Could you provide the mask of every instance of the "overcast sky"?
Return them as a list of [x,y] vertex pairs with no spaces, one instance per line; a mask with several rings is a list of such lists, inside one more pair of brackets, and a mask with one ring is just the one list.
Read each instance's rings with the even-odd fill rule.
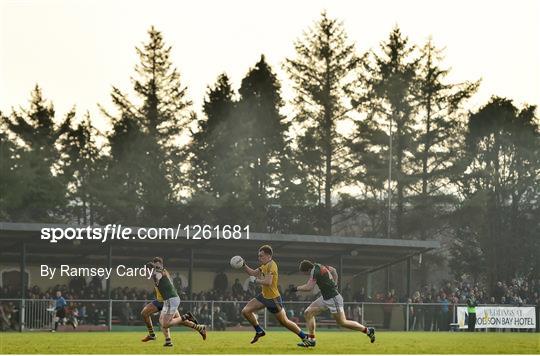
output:
[[321,10],[327,9],[328,15],[342,20],[350,39],[356,43],[359,53],[378,46],[397,23],[413,43],[423,44],[430,35],[437,46],[446,48],[445,64],[452,67],[451,81],[483,79],[481,88],[470,104],[473,109],[486,102],[492,94],[510,97],[518,103],[540,104],[540,1],[531,0],[497,1],[404,1],[335,1],[277,1],[148,1],[0,0],[0,111],[10,112],[12,107],[27,106],[30,93],[36,83],[42,87],[45,96],[53,101],[58,114],[62,116],[75,104],[80,115],[88,109],[92,114],[98,127],[106,127],[97,107],[97,102],[110,107],[110,91],[112,84],[126,91],[132,90],[130,81],[137,58],[134,47],[147,40],[147,31],[152,24],[163,33],[165,42],[173,47],[172,58],[181,75],[195,110],[200,111],[207,85],[214,83],[219,73],[227,72],[236,88],[249,68],[264,54],[282,81],[285,98],[290,98],[289,82],[280,67],[285,58],[294,56],[293,42],[319,18]]

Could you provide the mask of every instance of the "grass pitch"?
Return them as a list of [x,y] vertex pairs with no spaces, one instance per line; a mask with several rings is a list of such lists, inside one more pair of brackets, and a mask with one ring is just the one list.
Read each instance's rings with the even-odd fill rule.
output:
[[162,346],[164,339],[160,334],[157,341],[143,343],[139,340],[144,336],[144,332],[80,332],[52,333],[46,332],[0,333],[0,354],[499,354],[540,354],[540,335],[536,333],[505,333],[427,332],[377,332],[377,341],[372,345],[366,336],[359,333],[322,331],[317,334],[317,347],[308,349],[297,347],[298,337],[287,331],[270,331],[258,343],[251,345],[252,332],[210,332],[207,340],[203,341],[197,333],[189,331],[180,332],[173,329],[172,339],[175,347],[167,348]]

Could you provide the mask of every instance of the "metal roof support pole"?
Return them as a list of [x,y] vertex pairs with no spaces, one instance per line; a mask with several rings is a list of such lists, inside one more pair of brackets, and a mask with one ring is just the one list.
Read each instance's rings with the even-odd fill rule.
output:
[[406,280],[406,285],[407,297],[410,298],[411,298],[411,288],[412,270],[411,266],[412,258],[413,257],[409,257],[407,260],[407,264],[406,273],[407,273]]
[[340,254],[339,256],[338,265],[338,288],[340,292],[342,292],[343,282],[343,255]]
[[26,245],[23,241],[21,244],[21,249],[20,272],[21,295],[19,319],[20,331],[24,331],[25,325],[24,326],[25,316],[25,303],[26,291],[27,287],[26,284],[27,280],[25,275],[26,267]]
[[391,266],[387,266],[385,270],[386,278],[386,292],[389,292],[390,290],[390,283],[391,285],[390,276],[390,270]]
[[406,331],[410,331],[409,327],[410,323],[410,305],[407,300],[406,306],[405,304],[406,312],[406,318],[405,323],[406,321],[405,330]]
[[215,304],[214,300],[212,300],[211,303],[211,330],[214,330],[214,311],[215,305],[213,304]]
[[[109,277],[106,281],[106,291],[107,299],[109,300],[108,311],[108,315],[107,319],[108,325],[108,330],[111,331],[112,329],[112,301],[111,296],[112,298],[111,287],[111,280]],[[112,245],[109,241],[107,260],[107,265],[109,269],[112,269]]]
[[368,273],[367,276],[367,281],[366,296],[368,297],[372,296],[372,273]]
[[361,324],[364,325],[365,325],[364,316],[365,318],[365,305],[363,302],[361,305]]
[[193,248],[189,248],[189,260],[188,279],[188,295],[190,300],[192,300],[193,286],[193,269],[194,257],[194,253]]

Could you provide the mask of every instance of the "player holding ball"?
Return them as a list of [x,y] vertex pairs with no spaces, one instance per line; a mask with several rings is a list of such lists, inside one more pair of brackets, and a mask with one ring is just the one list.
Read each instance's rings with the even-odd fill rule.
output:
[[270,313],[274,314],[280,324],[296,334],[302,340],[302,344],[309,346],[310,341],[307,335],[301,329],[298,325],[288,319],[285,312],[282,299],[278,289],[278,268],[277,264],[273,259],[273,251],[270,245],[264,245],[259,248],[258,255],[258,260],[262,265],[256,269],[252,269],[241,259],[241,264],[236,255],[231,260],[231,266],[238,268],[243,268],[245,272],[249,275],[252,281],[262,286],[262,293],[248,302],[246,306],[242,309],[242,314],[246,320],[248,320],[255,330],[255,335],[251,342],[253,344],[266,334],[264,330],[259,324],[255,313],[262,309],[267,308]]

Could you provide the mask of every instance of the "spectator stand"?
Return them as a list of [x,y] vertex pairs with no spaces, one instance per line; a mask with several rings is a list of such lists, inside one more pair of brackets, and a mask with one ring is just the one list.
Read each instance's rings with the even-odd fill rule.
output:
[[[181,228],[178,238],[174,239],[169,235],[167,239],[141,240],[136,238],[137,227],[131,227],[132,234],[128,240],[109,240],[105,243],[93,240],[64,240],[54,243],[41,239],[40,233],[43,228],[86,228],[86,226],[52,224],[0,222],[0,257],[4,264],[19,264],[19,271],[25,271],[27,265],[35,265],[57,263],[68,264],[113,266],[113,262],[135,265],[142,265],[151,257],[156,255],[163,256],[167,262],[167,266],[172,269],[180,266],[188,268],[188,282],[187,299],[193,299],[193,275],[195,271],[221,271],[229,269],[228,261],[232,255],[253,256],[254,260],[257,249],[264,244],[272,244],[282,274],[297,272],[298,262],[305,258],[318,262],[335,266],[340,276],[352,276],[371,273],[404,261],[407,261],[407,295],[411,293],[411,258],[417,255],[424,254],[441,246],[438,241],[401,240],[358,237],[325,236],[282,234],[250,233],[248,238],[244,233],[240,240],[218,238],[213,230],[210,239],[187,239],[186,231]],[[113,302],[111,281],[107,279],[104,294],[108,304],[106,313],[108,328],[112,328],[112,316]],[[20,330],[24,329],[24,309],[28,279],[21,274],[19,285],[21,295]]]

